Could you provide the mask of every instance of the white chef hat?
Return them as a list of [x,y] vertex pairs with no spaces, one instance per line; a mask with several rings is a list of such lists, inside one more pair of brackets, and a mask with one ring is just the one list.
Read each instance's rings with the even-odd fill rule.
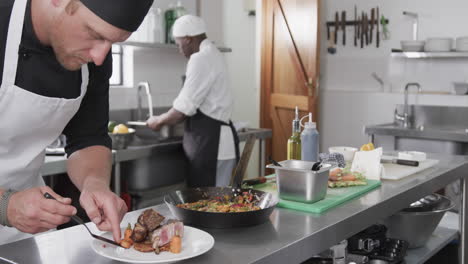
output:
[[174,24],[172,29],[173,31],[173,37],[177,37],[196,36],[201,34],[206,33],[206,28],[205,23],[202,18],[192,15],[184,15],[176,20]]

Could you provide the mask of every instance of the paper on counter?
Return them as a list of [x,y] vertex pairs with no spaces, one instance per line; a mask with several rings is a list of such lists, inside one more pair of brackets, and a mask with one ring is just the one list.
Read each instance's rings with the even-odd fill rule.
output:
[[380,161],[383,153],[382,148],[378,148],[370,151],[360,151],[356,152],[351,166],[351,171],[355,171],[363,174],[367,179],[376,180],[380,180],[381,173],[382,167]]

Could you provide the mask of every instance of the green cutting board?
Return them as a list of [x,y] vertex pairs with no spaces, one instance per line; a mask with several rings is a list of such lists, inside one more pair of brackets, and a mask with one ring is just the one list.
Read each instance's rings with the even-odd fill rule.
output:
[[[314,213],[322,213],[330,209],[339,205],[368,192],[380,186],[381,182],[377,180],[367,180],[368,184],[364,186],[356,186],[340,188],[328,188],[327,193],[324,199],[314,203],[310,204],[280,199],[280,200],[277,206],[280,207],[309,212]],[[275,193],[277,193],[276,184],[270,182],[253,186],[254,189]]]

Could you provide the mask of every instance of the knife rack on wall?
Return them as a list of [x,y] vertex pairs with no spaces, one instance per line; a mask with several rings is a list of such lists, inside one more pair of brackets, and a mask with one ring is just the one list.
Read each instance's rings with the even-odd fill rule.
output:
[[[370,10],[370,15],[365,12],[361,12],[358,16],[357,8],[355,5],[354,10],[354,20],[346,20],[346,11],[335,12],[335,21],[326,21],[327,37],[329,41],[332,33],[334,36],[333,40],[336,45],[338,42],[338,32],[341,31],[340,34],[342,34],[341,41],[343,45],[346,45],[346,26],[352,26],[354,30],[354,34],[353,38],[354,42],[354,46],[364,48],[364,47],[372,44],[374,33],[375,35],[375,44],[378,49],[380,45],[381,34],[380,27],[384,27],[383,32],[387,31],[386,27],[390,21],[380,14],[379,6]],[[334,30],[333,33],[329,31]]]

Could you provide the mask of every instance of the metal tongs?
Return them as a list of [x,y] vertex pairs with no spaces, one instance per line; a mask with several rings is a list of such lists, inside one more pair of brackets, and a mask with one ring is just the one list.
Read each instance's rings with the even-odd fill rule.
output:
[[318,161],[320,162],[315,162],[311,168],[312,171],[318,171],[320,170],[322,166],[322,162]]
[[[93,234],[82,219],[76,215],[72,215],[71,218],[74,221],[79,224],[80,224],[84,225],[87,230],[92,237],[99,240],[109,243],[116,246],[122,247],[121,245],[114,241],[101,236],[100,236]],[[49,199],[58,200],[53,197],[53,196],[46,192],[44,195],[45,198]]]
[[276,161],[271,158],[273,157],[269,156],[269,161],[274,165],[278,167],[282,167],[282,165]]

